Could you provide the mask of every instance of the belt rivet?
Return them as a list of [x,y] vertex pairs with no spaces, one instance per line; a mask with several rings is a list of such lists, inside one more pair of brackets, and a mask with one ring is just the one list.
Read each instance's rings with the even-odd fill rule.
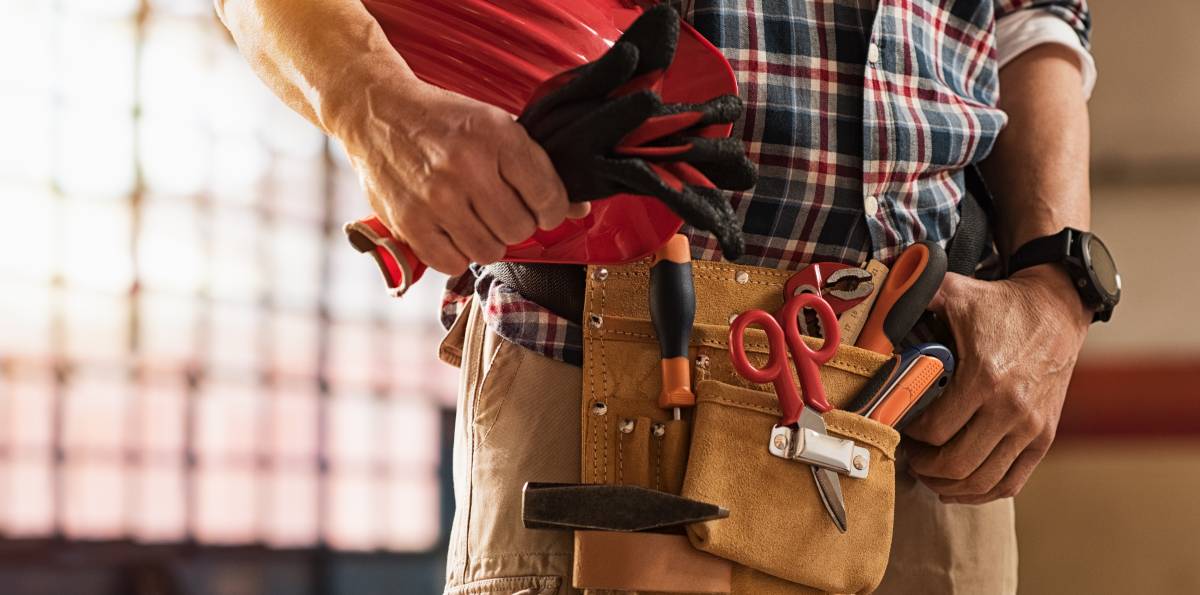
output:
[[594,328],[601,328],[603,324],[603,317],[598,314],[593,313],[589,315],[589,324]]
[[657,423],[652,426],[652,432],[655,437],[661,437],[665,435],[665,425],[661,423]]
[[623,419],[619,427],[620,431],[625,434],[631,434],[635,427],[635,421],[631,419]]
[[735,281],[739,284],[744,284],[748,283],[750,279],[750,274],[746,271],[738,271],[735,275]]
[[609,269],[601,267],[595,270],[593,274],[593,278],[597,281],[603,282],[608,278],[609,274]]
[[860,455],[856,455],[853,459],[852,463],[855,469],[860,471],[864,469],[865,465],[864,458]]
[[592,405],[591,410],[594,415],[601,416],[605,415],[607,412],[607,407],[605,403],[601,402],[597,402]]

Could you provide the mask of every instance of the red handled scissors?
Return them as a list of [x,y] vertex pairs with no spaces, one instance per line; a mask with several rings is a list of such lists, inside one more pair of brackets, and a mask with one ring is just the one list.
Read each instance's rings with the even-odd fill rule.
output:
[[[771,452],[777,456],[795,443],[795,432],[808,430],[825,436],[827,428],[820,414],[832,409],[826,397],[818,368],[834,356],[840,341],[840,332],[836,316],[831,305],[818,295],[804,293],[789,297],[777,316],[758,309],[746,311],[735,318],[731,326],[729,342],[732,364],[737,372],[752,382],[774,384],[782,415],[771,435]],[[810,465],[817,491],[836,528],[843,533],[847,530],[847,517],[839,478],[833,470]],[[766,332],[769,348],[767,364],[761,368],[754,366],[746,356],[745,331],[751,325],[757,325]],[[814,308],[825,336],[822,347],[814,352],[805,342],[798,327],[799,316],[805,308]],[[792,378],[788,354],[795,364],[800,381],[799,390]]]
[[[808,406],[822,414],[833,408],[828,402],[819,376],[819,366],[829,361],[837,350],[840,339],[840,331],[835,313],[829,303],[818,295],[804,293],[789,297],[777,317],[759,309],[746,311],[735,318],[730,329],[730,347],[732,363],[737,372],[752,382],[774,384],[783,414],[778,425],[791,427],[798,423],[804,405]],[[769,347],[768,360],[763,368],[755,367],[748,359],[745,349],[745,330],[752,324],[761,327],[766,333]],[[817,313],[825,338],[821,348],[815,352],[804,342],[799,327],[799,316],[804,308],[813,308]],[[799,392],[788,365],[789,351],[797,369],[800,383]]]

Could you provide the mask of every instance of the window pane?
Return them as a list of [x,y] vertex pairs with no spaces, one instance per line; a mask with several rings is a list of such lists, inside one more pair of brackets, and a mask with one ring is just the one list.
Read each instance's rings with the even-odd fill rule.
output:
[[115,293],[127,291],[133,282],[133,264],[130,235],[131,225],[129,204],[123,201],[102,201],[77,199],[65,201],[63,210],[64,224],[63,243],[65,280],[74,289],[83,288]]
[[68,458],[64,468],[63,500],[63,531],[69,537],[78,539],[99,540],[116,539],[125,535],[125,505],[127,500],[125,489],[128,485],[125,468],[120,461],[96,460],[86,457]]
[[378,482],[365,474],[335,472],[330,475],[328,487],[330,509],[327,527],[326,541],[334,548],[348,550],[370,550],[378,546],[380,528],[378,524],[379,508]]
[[127,356],[129,347],[129,302],[127,296],[67,290],[63,295],[62,299],[66,321],[66,355],[84,361],[113,363]]
[[9,282],[0,280],[0,328],[4,328],[0,335],[0,357],[15,360],[34,361],[45,360],[51,354],[51,324],[52,292],[49,287],[18,282]]
[[0,527],[6,535],[13,537],[41,537],[51,535],[54,521],[53,466],[49,456],[14,457],[7,460],[0,459],[0,488],[3,492],[0,502],[4,502],[4,508],[0,512]]
[[0,444],[7,445],[12,456],[39,455],[48,455],[52,446],[55,388],[50,370],[27,369],[8,376],[0,382],[0,399],[4,406],[3,427],[0,431]]
[[196,472],[196,513],[194,530],[197,538],[203,543],[218,544],[234,544],[254,542],[258,536],[259,515],[258,498],[258,472],[251,467],[203,466]]
[[269,449],[275,466],[291,469],[311,467],[317,455],[319,414],[318,396],[313,385],[297,385],[293,387],[277,389],[270,402],[270,440]]
[[69,458],[85,457],[118,460],[127,444],[129,434],[127,422],[130,418],[130,388],[120,378],[79,376],[69,384],[63,400],[63,445]]
[[264,520],[265,541],[272,546],[281,547],[304,547],[314,545],[318,538],[318,487],[317,474],[313,471],[299,471],[277,470],[270,475],[268,489],[268,503]]
[[196,300],[180,296],[146,291],[140,299],[139,320],[140,357],[143,362],[156,369],[178,368],[195,361],[197,354],[197,333],[198,304]]
[[[404,551],[414,550],[418,551],[432,548],[438,542],[439,520],[438,483],[431,472],[425,475],[415,474],[400,476],[394,476],[383,484],[386,515],[383,521],[382,539],[384,547]],[[422,514],[411,514],[419,509]]]
[[366,396],[338,395],[325,401],[329,414],[329,453],[331,464],[336,468],[341,468],[362,470],[370,467],[378,458],[378,409],[377,400]]
[[197,434],[195,446],[199,460],[216,464],[250,464],[258,454],[259,437],[261,433],[261,419],[260,398],[253,386],[244,384],[221,383],[217,384],[206,384],[197,398]]
[[133,441],[144,463],[162,463],[180,460],[183,455],[187,415],[186,386],[181,375],[163,375],[146,378],[139,388]]
[[164,542],[181,540],[186,536],[185,517],[186,489],[182,466],[176,465],[149,465],[141,467],[132,480],[133,497],[130,518],[131,531],[137,540],[147,542]]

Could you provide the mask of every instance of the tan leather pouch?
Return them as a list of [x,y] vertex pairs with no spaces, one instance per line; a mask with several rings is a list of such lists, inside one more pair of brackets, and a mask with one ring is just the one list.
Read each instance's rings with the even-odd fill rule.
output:
[[[729,518],[688,527],[693,546],[770,576],[759,575],[760,588],[749,587],[746,592],[784,592],[772,577],[833,593],[871,592],[881,582],[889,556],[893,524],[895,451],[900,435],[892,428],[847,411],[835,410],[823,415],[830,435],[850,439],[870,452],[869,474],[861,480],[839,475],[847,512],[848,532],[838,532],[821,503],[809,465],[772,456],[767,447],[769,434],[781,415],[774,392],[705,379],[696,386],[697,400],[690,451],[682,494],[690,498],[720,504],[730,510]],[[853,395],[837,393],[860,383],[826,382],[831,402],[843,403]],[[744,578],[755,583],[753,574]]]

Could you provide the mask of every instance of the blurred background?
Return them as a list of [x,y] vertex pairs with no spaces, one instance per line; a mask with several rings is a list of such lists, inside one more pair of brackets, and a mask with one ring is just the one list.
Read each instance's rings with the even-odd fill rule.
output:
[[[0,106],[7,141],[0,145],[0,591],[17,595],[439,593],[452,499],[448,484],[455,370],[436,361],[438,279],[428,279],[399,303],[384,297],[374,263],[346,246],[339,226],[368,208],[338,148],[272,97],[251,73],[214,17],[209,0],[0,0]],[[1120,261],[1127,290],[1113,323],[1095,327],[1075,376],[1056,447],[1018,500],[1022,593],[1200,592],[1200,505],[1200,321],[1187,309],[1200,295],[1200,267],[1191,259],[1200,218],[1200,94],[1200,5],[1191,0],[1092,0],[1100,80],[1093,99],[1094,223]]]

